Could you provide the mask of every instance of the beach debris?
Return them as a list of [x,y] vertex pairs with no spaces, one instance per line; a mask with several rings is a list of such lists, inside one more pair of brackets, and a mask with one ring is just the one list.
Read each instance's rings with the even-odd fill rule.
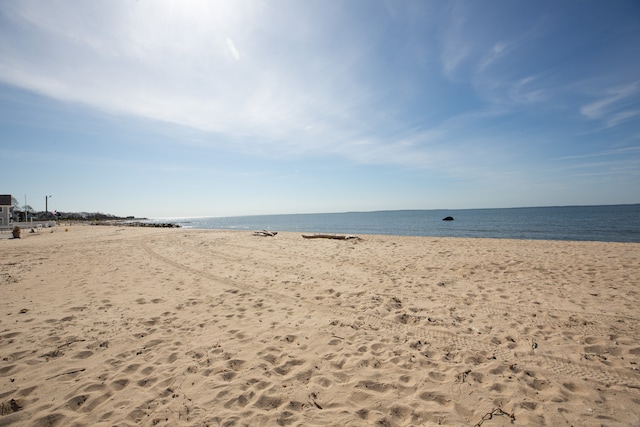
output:
[[16,412],[22,409],[22,406],[13,398],[6,402],[2,402],[0,405],[0,414],[1,416],[8,415],[12,413]]
[[478,423],[473,426],[475,427],[479,427],[486,421],[490,420],[495,416],[508,416],[510,419],[512,424],[515,423],[515,414],[509,413],[505,411],[500,408],[495,408],[490,412],[485,414],[482,418]]
[[268,237],[272,237],[277,235],[277,232],[274,232],[266,230],[261,230],[263,231],[256,231],[252,234],[255,236]]
[[310,399],[316,408],[321,410],[324,408],[317,402],[318,396],[319,395],[315,392],[312,392],[309,396]]
[[59,357],[63,355],[64,355],[64,353],[58,349],[56,349],[41,355],[38,357],[44,358],[48,361],[49,359]]
[[312,239],[323,238],[327,239],[344,240],[351,240],[353,239],[358,240],[362,240],[360,237],[351,235],[342,235],[322,234],[316,234],[312,235],[302,235],[303,238],[308,239]]
[[471,370],[467,370],[465,371],[460,373],[456,375],[456,380],[462,382],[460,383],[465,383],[467,379],[467,375],[468,377],[472,372]]
[[85,368],[79,368],[81,369],[77,369],[62,373],[55,375],[51,377],[46,378],[46,380],[54,379],[55,378],[66,375],[70,375],[75,374],[81,372],[83,372],[87,369]]

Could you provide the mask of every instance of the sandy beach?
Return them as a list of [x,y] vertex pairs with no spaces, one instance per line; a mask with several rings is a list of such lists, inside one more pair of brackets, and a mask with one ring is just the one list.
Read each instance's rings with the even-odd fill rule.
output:
[[361,236],[361,240],[304,239],[298,233],[280,233],[274,237],[255,237],[251,232],[97,226],[62,226],[14,239],[0,239],[0,426],[128,426],[263,426],[400,426],[443,425],[466,426],[640,426],[640,244],[380,236]]

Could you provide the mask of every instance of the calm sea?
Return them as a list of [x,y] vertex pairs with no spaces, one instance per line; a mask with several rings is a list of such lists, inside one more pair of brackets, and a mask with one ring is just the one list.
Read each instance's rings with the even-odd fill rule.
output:
[[[429,210],[412,210],[309,214],[266,215],[256,216],[196,218],[162,218],[154,221],[176,223],[186,228],[211,229],[264,230],[318,233],[406,235],[412,236],[470,237],[489,238],[564,240],[626,242],[640,242],[640,204],[626,205],[515,208],[501,209]],[[445,216],[452,216],[454,221],[442,221]]]

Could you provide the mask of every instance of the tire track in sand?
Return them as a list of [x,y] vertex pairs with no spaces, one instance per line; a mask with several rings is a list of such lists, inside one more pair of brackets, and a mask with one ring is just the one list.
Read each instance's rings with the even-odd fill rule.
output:
[[[612,315],[601,313],[589,313],[578,311],[565,310],[548,307],[528,307],[521,305],[514,311],[514,305],[496,301],[470,305],[469,298],[462,296],[444,292],[437,293],[437,299],[445,304],[469,307],[473,310],[486,313],[503,318],[507,317],[522,324],[546,326],[555,329],[563,328],[568,329],[577,334],[606,337],[616,332],[606,324],[616,324],[635,331],[636,325],[640,323],[640,319],[622,315]],[[440,277],[438,284],[455,285],[465,284],[475,288],[479,282],[468,277],[454,276]],[[237,258],[232,256],[225,252],[207,247],[206,251],[217,259],[221,259],[230,262],[237,262]],[[379,269],[379,265],[369,263],[365,265],[361,263],[352,267],[367,269]],[[225,247],[229,246],[249,251],[252,247],[233,243],[225,243]],[[394,297],[399,294],[376,293],[381,296]],[[273,267],[269,263],[261,262],[264,267]],[[302,256],[315,262],[320,260]],[[185,249],[197,249],[194,247],[187,247]],[[407,299],[413,298],[410,294]]]
[[[483,351],[487,357],[499,359],[505,362],[514,362],[515,357],[512,352],[492,343],[479,340],[446,331],[397,322],[373,314],[360,312],[356,310],[335,305],[305,302],[285,294],[242,283],[232,279],[215,275],[177,262],[156,252],[140,238],[140,245],[150,256],[177,269],[235,288],[256,293],[280,302],[286,301],[294,305],[305,304],[308,310],[329,317],[333,316],[341,318],[352,324],[362,322],[374,329],[384,329],[407,336],[411,333],[413,338],[429,342],[439,343],[444,347],[453,347],[457,349],[472,349],[476,351]],[[640,379],[638,374],[634,375],[631,371],[620,372],[600,366],[591,366],[553,357],[543,355],[536,357],[518,358],[518,363],[529,363],[562,376],[571,377],[579,376],[608,385],[613,384],[640,390]]]

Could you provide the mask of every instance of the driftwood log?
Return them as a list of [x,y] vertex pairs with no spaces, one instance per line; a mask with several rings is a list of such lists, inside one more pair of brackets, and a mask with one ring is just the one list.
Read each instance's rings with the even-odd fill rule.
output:
[[272,237],[278,234],[276,233],[278,232],[273,232],[265,230],[261,230],[263,231],[257,231],[252,234],[255,236],[268,237]]
[[307,239],[322,238],[329,239],[344,240],[348,240],[353,239],[362,240],[359,237],[350,235],[337,235],[319,234],[316,234],[312,235],[302,235],[302,237]]

